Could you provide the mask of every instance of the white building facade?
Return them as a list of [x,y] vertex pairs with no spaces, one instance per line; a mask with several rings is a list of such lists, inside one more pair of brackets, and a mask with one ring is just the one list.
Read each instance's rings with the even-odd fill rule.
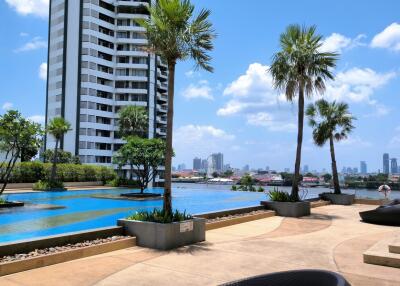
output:
[[[167,90],[168,75],[166,66],[159,57],[146,51],[147,41],[144,29],[137,24],[135,19],[149,18],[146,6],[150,5],[151,0],[50,0],[48,71],[46,107],[46,125],[52,118],[61,116],[71,123],[72,130],[66,134],[61,142],[61,148],[79,157],[82,163],[112,166],[112,156],[124,143],[118,133],[118,110],[125,105],[137,105],[147,108],[149,117],[148,138],[166,137],[166,116],[168,99]],[[55,145],[54,137],[46,136],[46,149],[53,149]]]

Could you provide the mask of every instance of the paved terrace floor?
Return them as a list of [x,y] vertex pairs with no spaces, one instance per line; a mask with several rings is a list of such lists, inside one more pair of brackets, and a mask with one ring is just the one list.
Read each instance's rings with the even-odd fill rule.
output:
[[131,248],[11,275],[0,278],[0,286],[33,285],[105,285],[109,286],[138,285],[214,285],[241,278],[265,273],[295,269],[316,268],[340,272],[354,285],[367,286],[371,285],[388,286],[400,285],[400,269],[364,264],[362,260],[362,253],[379,240],[395,235],[400,230],[394,227],[379,226],[361,223],[358,216],[359,211],[375,208],[367,205],[338,206],[331,205],[313,209],[310,217],[298,219],[274,217],[236,225],[207,232],[207,242],[167,252],[155,251],[138,247]]

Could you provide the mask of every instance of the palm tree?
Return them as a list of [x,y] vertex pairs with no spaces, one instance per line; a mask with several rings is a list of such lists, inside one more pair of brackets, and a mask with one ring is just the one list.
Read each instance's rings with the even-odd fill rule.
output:
[[55,181],[56,173],[56,169],[58,153],[59,143],[60,141],[67,132],[71,130],[71,124],[63,118],[61,117],[54,117],[49,123],[46,129],[46,132],[54,137],[56,141],[55,146],[53,160],[52,164],[53,163],[51,172],[51,176],[50,181],[53,182]]
[[346,138],[350,132],[354,129],[352,122],[355,118],[349,113],[348,106],[346,103],[329,102],[323,99],[320,99],[315,104],[311,104],[307,107],[306,114],[309,120],[309,124],[313,129],[313,140],[317,146],[323,146],[328,140],[330,144],[330,149],[334,190],[334,194],[341,194],[336,163],[334,145],[334,141],[340,141]]
[[126,106],[119,111],[119,131],[123,137],[133,136],[144,136],[147,134],[148,126],[148,114],[146,108],[141,106],[130,105]]
[[287,100],[292,102],[298,95],[298,128],[297,145],[294,177],[292,185],[291,198],[297,202],[299,199],[299,189],[298,185],[300,178],[301,153],[303,136],[304,114],[304,104],[305,96],[311,97],[315,91],[321,94],[325,91],[325,81],[334,78],[331,69],[336,66],[337,54],[334,53],[320,52],[322,41],[322,36],[316,34],[316,26],[302,27],[298,25],[290,25],[280,37],[280,44],[281,50],[274,55],[272,64],[270,68],[274,83],[274,87],[284,92]]
[[197,68],[201,68],[212,73],[213,69],[210,65],[211,58],[207,52],[213,50],[213,45],[212,40],[216,37],[211,23],[208,19],[210,15],[210,11],[205,9],[201,10],[197,16],[193,15],[195,6],[188,0],[158,0],[156,3],[148,8],[150,18],[146,20],[142,19],[136,21],[147,30],[147,36],[150,51],[160,56],[168,64],[168,103],[167,118],[166,147],[165,172],[164,201],[163,208],[167,216],[172,214],[171,191],[171,167],[173,152],[172,146],[173,130],[174,96],[175,68],[177,62],[189,59],[193,59]]

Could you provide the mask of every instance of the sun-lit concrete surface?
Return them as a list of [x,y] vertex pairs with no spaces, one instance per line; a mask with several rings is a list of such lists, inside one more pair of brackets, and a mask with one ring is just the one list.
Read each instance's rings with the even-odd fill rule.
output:
[[0,285],[119,285],[217,285],[224,282],[260,274],[285,270],[313,268],[324,269],[340,272],[354,285],[366,286],[373,285],[391,286],[400,285],[400,269],[364,264],[362,254],[378,241],[394,235],[400,231],[394,227],[372,225],[359,222],[358,211],[375,208],[367,205],[339,206],[329,205],[312,210],[312,216],[299,219],[275,217],[263,219],[214,230],[207,231],[207,242],[167,252],[155,251],[136,247],[11,275],[0,278]]

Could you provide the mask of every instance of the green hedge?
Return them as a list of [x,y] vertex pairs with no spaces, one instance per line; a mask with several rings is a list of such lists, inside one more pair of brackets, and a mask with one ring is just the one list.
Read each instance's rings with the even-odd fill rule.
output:
[[[92,165],[68,164],[57,164],[57,179],[64,182],[78,182],[99,181],[106,182],[114,179],[116,175],[113,169],[108,167]],[[50,177],[52,164],[48,163],[34,162],[24,162],[16,164],[13,170],[8,183],[34,183],[40,180],[48,181]]]

